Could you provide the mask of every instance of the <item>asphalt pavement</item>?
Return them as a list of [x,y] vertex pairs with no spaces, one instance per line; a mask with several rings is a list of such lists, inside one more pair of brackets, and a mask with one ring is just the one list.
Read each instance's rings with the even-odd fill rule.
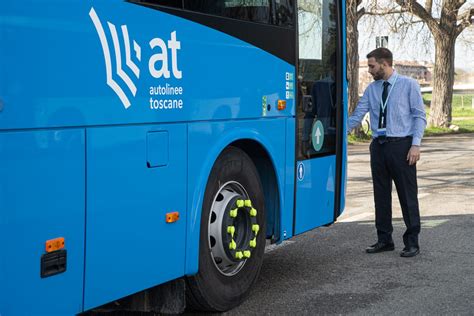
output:
[[348,183],[346,211],[334,225],[313,230],[267,250],[260,277],[249,298],[241,306],[223,315],[310,315],[327,314],[372,315],[387,314],[474,315],[474,134],[425,138],[422,145],[422,158],[418,164],[419,196],[422,219],[422,230],[420,236],[421,253],[413,258],[400,258],[399,253],[403,247],[402,238],[404,226],[396,194],[393,194],[393,206],[395,251],[378,254],[366,254],[364,249],[377,240],[374,225],[374,211],[368,152],[368,144],[349,145]]

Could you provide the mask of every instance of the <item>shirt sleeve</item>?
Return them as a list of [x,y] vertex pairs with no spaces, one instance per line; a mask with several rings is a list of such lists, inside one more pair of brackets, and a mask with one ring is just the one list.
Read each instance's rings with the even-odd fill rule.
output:
[[419,84],[415,80],[411,80],[410,95],[410,109],[413,120],[413,136],[412,145],[420,146],[426,126],[426,115],[425,108],[422,97]]
[[351,131],[360,124],[362,120],[369,110],[369,101],[368,92],[369,88],[367,88],[358,103],[355,109],[348,119],[348,128],[347,126],[348,133]]

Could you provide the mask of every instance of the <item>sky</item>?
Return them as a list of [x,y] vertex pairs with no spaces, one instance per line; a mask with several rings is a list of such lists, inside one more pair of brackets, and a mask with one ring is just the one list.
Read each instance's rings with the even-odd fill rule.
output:
[[[372,50],[376,48],[376,36],[389,36],[389,42],[388,47],[394,54],[395,60],[423,61],[434,62],[434,42],[427,27],[422,27],[421,23],[416,29],[403,36],[400,34],[391,33],[388,26],[383,18],[378,18],[374,26],[369,21],[369,19],[364,17],[359,24],[359,50],[360,58],[363,59]],[[458,38],[455,50],[455,66],[462,69],[470,72],[474,72],[474,44],[467,44],[461,38],[470,38],[474,43],[474,26],[471,26],[462,33]],[[474,5],[474,0],[468,0],[465,5]]]

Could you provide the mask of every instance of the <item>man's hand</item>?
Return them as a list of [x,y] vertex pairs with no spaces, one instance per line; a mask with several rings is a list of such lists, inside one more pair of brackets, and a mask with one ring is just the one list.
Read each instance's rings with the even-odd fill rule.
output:
[[420,146],[412,145],[408,153],[407,158],[409,165],[414,165],[420,158]]

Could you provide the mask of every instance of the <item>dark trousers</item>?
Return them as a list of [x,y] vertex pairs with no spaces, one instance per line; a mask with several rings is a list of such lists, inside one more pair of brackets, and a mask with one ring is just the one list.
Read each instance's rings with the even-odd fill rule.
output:
[[418,189],[417,186],[416,165],[409,166],[407,159],[407,155],[411,146],[412,138],[408,137],[393,141],[381,143],[375,138],[370,145],[371,167],[373,183],[376,217],[376,227],[379,242],[393,242],[392,237],[393,228],[392,223],[392,200],[391,196],[392,186],[392,179],[395,184],[402,211],[405,224],[407,228],[403,236],[405,247],[413,246],[418,247],[418,237],[420,230],[420,219],[417,193]]

